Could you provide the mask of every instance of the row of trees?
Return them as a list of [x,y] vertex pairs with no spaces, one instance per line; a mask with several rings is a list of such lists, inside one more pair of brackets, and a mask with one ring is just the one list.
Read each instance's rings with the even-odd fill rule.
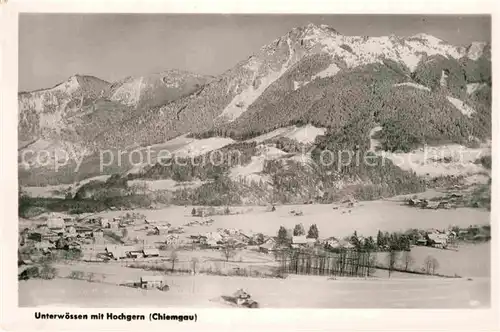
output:
[[[379,230],[375,239],[371,236],[365,238],[358,235],[356,230],[350,237],[345,238],[349,243],[353,245],[356,250],[363,251],[410,251],[410,245],[416,241],[419,236],[419,230],[412,230],[405,233],[401,233],[395,232],[391,233],[387,232],[383,232]],[[291,234],[284,226],[280,226],[277,235],[277,243],[280,245],[284,245],[290,243],[290,235],[297,236],[307,235],[306,238],[319,239],[319,230],[316,224],[311,225],[306,233],[303,224],[300,223],[295,225]]]

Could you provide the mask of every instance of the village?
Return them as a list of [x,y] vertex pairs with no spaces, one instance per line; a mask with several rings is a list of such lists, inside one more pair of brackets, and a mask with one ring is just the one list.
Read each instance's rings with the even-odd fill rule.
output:
[[[77,216],[61,213],[52,213],[41,216],[35,220],[20,220],[19,240],[20,250],[27,261],[32,261],[38,256],[50,256],[56,253],[64,253],[63,257],[89,263],[110,262],[137,264],[141,263],[160,264],[171,262],[173,271],[175,266],[181,271],[193,273],[195,263],[200,271],[204,265],[220,261],[230,263],[233,269],[248,266],[247,262],[252,262],[261,267],[266,266],[268,268],[278,266],[281,253],[295,249],[308,252],[313,255],[351,251],[376,252],[380,253],[392,251],[410,251],[413,246],[425,246],[440,249],[453,249],[458,241],[469,239],[473,236],[480,236],[479,226],[470,226],[466,228],[452,227],[445,229],[412,229],[400,234],[390,234],[379,229],[379,235],[365,237],[354,230],[353,235],[343,237],[327,236],[319,237],[318,228],[314,223],[307,231],[301,223],[296,224],[294,229],[276,225],[277,229],[274,234],[267,234],[234,228],[224,228],[216,227],[216,219],[218,215],[228,215],[227,209],[199,208],[193,208],[187,222],[175,226],[167,220],[152,220],[139,213],[129,212],[123,213],[118,217],[106,218],[101,216],[89,215]],[[289,210],[290,219],[303,214],[301,210]],[[343,209],[350,212],[354,206],[354,202],[348,202]],[[273,206],[269,213],[277,209]]]
[[[226,207],[178,206],[162,209],[123,210],[113,209],[96,214],[45,213],[29,219],[19,218],[18,278],[24,290],[43,292],[45,288],[38,288],[37,282],[51,280],[46,286],[78,282],[82,289],[100,287],[120,288],[125,292],[136,290],[144,291],[154,298],[159,291],[171,301],[197,301],[193,296],[198,293],[206,301],[217,293],[225,306],[256,307],[269,305],[260,301],[275,299],[261,293],[253,280],[279,281],[294,284],[299,276],[324,279],[389,280],[401,278],[437,278],[446,280],[486,273],[486,267],[478,269],[473,258],[488,251],[489,223],[469,224],[468,220],[480,220],[476,215],[477,211],[461,209],[414,210],[406,201],[360,202],[351,199],[331,205],[304,204],[291,206],[283,205]],[[230,281],[231,289],[218,289]],[[423,219],[422,213],[429,215]],[[306,283],[305,288],[313,287]]]

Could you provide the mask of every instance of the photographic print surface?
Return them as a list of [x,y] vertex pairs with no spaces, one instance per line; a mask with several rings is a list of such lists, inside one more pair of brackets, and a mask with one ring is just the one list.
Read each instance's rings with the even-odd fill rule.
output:
[[321,15],[21,14],[19,20],[18,154],[19,210],[18,276],[20,307],[117,307],[277,308],[490,308],[491,101],[492,92],[490,16]]

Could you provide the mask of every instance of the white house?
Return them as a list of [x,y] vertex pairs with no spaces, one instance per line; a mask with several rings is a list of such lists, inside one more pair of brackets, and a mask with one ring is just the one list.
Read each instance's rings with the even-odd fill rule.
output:
[[63,230],[65,227],[65,223],[63,218],[51,218],[47,220],[47,225],[49,229],[54,230]]
[[127,258],[128,254],[128,253],[136,251],[135,247],[131,246],[122,246],[116,245],[114,246],[107,246],[105,249],[106,253],[110,254],[111,255],[113,259],[120,259]]
[[108,219],[104,218],[103,217],[100,221],[100,226],[103,228],[110,228],[110,223]]
[[165,240],[165,244],[168,245],[178,245],[180,242],[179,235],[175,234],[168,234]]
[[292,239],[292,247],[296,248],[307,245],[307,240],[305,235],[300,235],[302,236],[293,236]]
[[144,276],[140,278],[140,282],[141,288],[147,289],[152,288],[156,288],[161,287],[164,285],[164,281],[162,276]]
[[276,246],[276,240],[273,238],[268,238],[263,244],[259,246],[259,251],[266,253],[268,253],[274,250]]
[[158,226],[154,226],[153,230],[155,234],[156,235],[165,235],[169,233],[170,227],[167,225],[156,225]]
[[143,252],[144,257],[158,257],[160,255],[159,250],[155,248],[150,248],[152,249],[144,249]]

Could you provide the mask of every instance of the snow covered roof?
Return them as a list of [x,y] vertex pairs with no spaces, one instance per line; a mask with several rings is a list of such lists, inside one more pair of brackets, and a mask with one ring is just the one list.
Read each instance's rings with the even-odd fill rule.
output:
[[274,241],[266,241],[266,242],[259,246],[259,248],[266,249],[268,249],[269,250],[274,248],[276,244]]
[[292,239],[292,243],[295,244],[306,244],[307,242],[306,236],[304,235],[300,236],[293,236]]
[[129,252],[138,251],[132,246],[107,246],[106,249],[107,252],[112,254],[114,258],[122,258],[127,256],[125,255]]
[[158,255],[160,254],[158,249],[154,248],[150,248],[152,249],[144,249],[143,251],[144,255]]
[[47,224],[48,227],[52,229],[64,228],[65,227],[65,223],[63,218],[57,217],[59,218],[52,218],[48,219]]

